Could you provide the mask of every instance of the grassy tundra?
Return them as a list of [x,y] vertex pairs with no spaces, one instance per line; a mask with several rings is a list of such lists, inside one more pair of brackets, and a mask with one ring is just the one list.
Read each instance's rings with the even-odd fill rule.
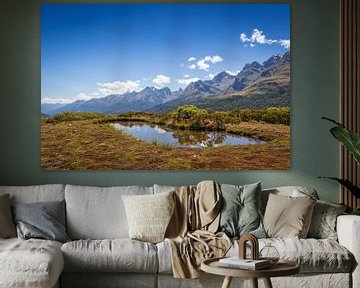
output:
[[[41,119],[41,168],[48,170],[113,170],[117,169],[132,170],[173,170],[178,169],[205,170],[210,169],[229,170],[258,169],[281,170],[290,168],[290,108],[272,108],[253,110],[212,111],[207,109],[200,109],[192,105],[181,106],[171,112],[161,115],[144,112],[128,112],[117,115],[108,115],[96,113],[84,113],[65,112],[54,117]],[[138,121],[157,125],[175,130],[194,131],[221,131],[263,140],[267,143],[252,145],[227,145],[219,147],[191,148],[178,147],[157,143],[156,141],[146,142],[113,128],[110,123],[128,121]]]

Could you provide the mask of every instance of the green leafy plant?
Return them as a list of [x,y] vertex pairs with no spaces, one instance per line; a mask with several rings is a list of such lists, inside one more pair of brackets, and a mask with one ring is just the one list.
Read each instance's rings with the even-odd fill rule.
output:
[[[336,124],[336,126],[330,129],[331,134],[349,150],[358,164],[360,166],[360,136],[354,132],[349,130],[342,124],[332,119],[325,117],[321,118]],[[333,180],[338,182],[352,193],[356,198],[360,198],[360,188],[353,184],[350,180],[333,177],[318,177],[321,178],[325,178]]]

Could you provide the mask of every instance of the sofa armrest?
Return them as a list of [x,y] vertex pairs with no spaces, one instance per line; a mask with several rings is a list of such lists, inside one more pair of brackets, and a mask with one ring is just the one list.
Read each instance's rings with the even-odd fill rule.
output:
[[353,287],[360,287],[360,227],[360,216],[352,215],[342,215],[337,217],[337,231],[339,244],[345,247],[354,255],[355,259],[355,263],[352,275]]

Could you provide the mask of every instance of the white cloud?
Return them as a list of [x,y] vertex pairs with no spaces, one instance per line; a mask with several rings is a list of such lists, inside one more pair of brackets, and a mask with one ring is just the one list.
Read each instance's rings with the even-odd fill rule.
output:
[[205,56],[204,60],[207,62],[211,62],[213,64],[223,61],[223,58],[221,56],[217,55],[213,56]]
[[205,59],[202,59],[198,61],[197,64],[198,69],[207,71],[210,66],[209,64],[205,62]]
[[189,62],[194,61],[197,59],[194,57],[189,57],[188,60]]
[[[244,47],[256,47],[255,43],[263,45],[269,45],[276,44],[280,45],[286,49],[290,49],[290,39],[285,40],[279,39],[281,40],[273,39],[268,39],[264,33],[260,30],[256,28],[255,29],[254,28],[250,37],[248,37],[246,33],[241,33],[240,36],[240,40],[244,45]],[[249,45],[246,43],[250,42]]]
[[196,69],[196,64],[192,64],[187,67],[190,69]]
[[[190,69],[194,69],[198,68],[200,70],[208,71],[210,67],[211,64],[215,64],[220,62],[224,60],[223,59],[222,57],[218,55],[213,55],[215,56],[205,56],[205,57],[200,59],[195,63],[189,65],[188,68]],[[194,60],[196,59],[193,57],[188,58]]]
[[290,40],[289,39],[287,40],[279,40],[280,45],[286,49],[289,49],[290,47]]
[[198,78],[196,77],[193,78],[189,78],[177,79],[177,83],[181,84],[182,85],[188,85],[193,82],[195,82],[201,79]]
[[240,35],[240,39],[243,43],[248,42],[250,42],[250,40],[245,33],[241,33]]
[[76,97],[75,95],[74,101],[81,100],[82,100],[86,101],[92,99],[90,98],[95,98],[88,95],[85,93],[79,93]]
[[138,80],[134,81],[129,80],[125,81],[118,81],[103,83],[97,83],[97,84],[100,88],[98,89],[100,94],[103,96],[107,96],[113,94],[122,94],[135,91],[139,91],[141,90],[140,81]]
[[208,76],[211,80],[212,79],[215,77],[215,74],[211,73],[209,73]]
[[226,70],[224,71],[230,75],[235,76],[240,72],[240,70],[234,71],[229,70]]
[[68,104],[73,102],[75,100],[70,99],[60,98],[55,98],[45,97],[41,99],[41,104]]
[[267,43],[266,38],[266,36],[262,33],[264,32],[257,29],[254,29],[253,32],[252,36],[251,34],[250,42],[254,43],[254,42],[256,43],[263,44]]
[[157,75],[152,81],[153,84],[158,88],[164,87],[165,86],[171,83],[171,78],[167,76],[163,75]]
[[187,74],[184,75],[185,78],[189,78],[191,76]]

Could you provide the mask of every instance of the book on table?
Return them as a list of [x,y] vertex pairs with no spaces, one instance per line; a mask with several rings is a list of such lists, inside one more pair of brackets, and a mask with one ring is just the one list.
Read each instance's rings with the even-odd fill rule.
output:
[[267,268],[271,266],[271,264],[269,260],[263,259],[256,260],[246,259],[241,259],[237,256],[232,256],[234,257],[223,258],[219,260],[219,266],[231,268],[243,269],[252,270],[258,270]]

